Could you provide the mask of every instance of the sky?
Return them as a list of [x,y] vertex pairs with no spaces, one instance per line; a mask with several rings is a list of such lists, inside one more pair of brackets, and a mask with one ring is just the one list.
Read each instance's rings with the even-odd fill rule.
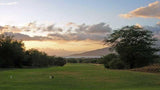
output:
[[150,29],[156,32],[156,36],[159,37],[160,17],[160,0],[0,0],[0,12],[1,10],[0,19],[0,27],[1,33],[6,33],[14,35],[16,39],[24,41],[26,49],[35,48],[46,52],[51,55],[55,55],[62,56],[71,54],[76,53],[88,51],[106,47],[108,46],[103,44],[104,37],[108,35],[114,30],[122,27],[128,25],[139,25],[143,26],[148,29]]

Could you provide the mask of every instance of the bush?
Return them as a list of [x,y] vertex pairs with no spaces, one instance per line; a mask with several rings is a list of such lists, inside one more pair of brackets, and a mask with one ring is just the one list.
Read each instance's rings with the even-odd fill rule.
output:
[[66,63],[65,59],[60,57],[48,56],[47,55],[45,52],[41,52],[35,49],[29,49],[31,50],[27,50],[25,53],[25,58],[23,62],[23,63],[25,66],[36,67],[41,67],[56,66],[64,66]]
[[41,52],[35,49],[30,49],[31,50],[27,50],[25,53],[26,57],[25,55],[25,59],[23,63],[23,64],[27,66],[38,67],[44,67],[49,65],[49,60],[47,54],[43,52]]
[[124,69],[125,67],[125,65],[123,61],[122,62],[119,58],[116,58],[112,59],[109,63],[109,68],[112,69]]
[[69,58],[71,59],[67,59],[67,63],[78,63],[78,60],[77,60],[73,58]]
[[100,64],[104,64],[105,68],[109,68],[109,62],[116,58],[118,58],[118,55],[114,54],[109,54],[105,56],[104,56],[99,60]]
[[98,59],[94,58],[67,58],[66,61],[67,59],[67,63],[97,63],[98,61]]
[[54,62],[54,65],[59,66],[64,66],[66,64],[66,60],[65,59],[61,57],[57,57]]
[[120,60],[119,56],[113,53],[111,54],[107,54],[109,55],[104,56],[100,59],[100,63],[104,64],[105,69],[106,68],[115,69],[122,69],[126,68],[125,63],[121,60]]
[[154,63],[159,63],[160,65],[160,58],[156,58],[155,60],[154,58]]

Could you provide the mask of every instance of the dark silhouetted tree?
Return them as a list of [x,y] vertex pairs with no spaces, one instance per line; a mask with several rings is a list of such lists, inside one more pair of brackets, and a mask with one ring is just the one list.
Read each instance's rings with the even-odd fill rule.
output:
[[29,49],[31,50],[27,50],[25,53],[26,57],[25,55],[24,65],[28,66],[39,67],[44,67],[49,65],[49,61],[48,58],[49,58],[46,53],[38,51],[37,49]]
[[24,45],[22,41],[14,40],[12,36],[1,34],[0,37],[0,67],[3,68],[19,68],[24,66],[31,67],[40,67],[57,66],[62,66],[66,64],[66,62],[64,58],[59,57],[49,56],[44,52],[39,51],[36,49],[32,49],[25,51]]
[[7,67],[22,67],[22,62],[24,55],[24,43],[23,45],[22,41],[20,41],[14,40],[12,36],[6,35],[0,35],[0,67],[6,68]]
[[128,68],[141,67],[147,65],[151,63],[153,63],[154,59],[158,56],[154,54],[158,51],[160,50],[155,47],[154,47],[156,39],[152,37],[154,36],[153,35],[151,31],[145,30],[143,28],[136,26],[127,26],[120,29],[121,30],[116,30],[108,37],[104,40],[106,44],[110,44],[115,51],[119,54],[120,58],[128,67]]

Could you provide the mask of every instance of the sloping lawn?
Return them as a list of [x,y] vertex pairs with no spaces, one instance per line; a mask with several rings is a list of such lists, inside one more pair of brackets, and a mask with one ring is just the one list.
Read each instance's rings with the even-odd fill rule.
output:
[[[160,74],[149,73],[139,72],[130,71],[114,70],[109,70],[104,68],[103,65],[87,64],[68,64],[63,67],[52,67],[48,68],[30,69],[24,69],[4,70],[0,69],[0,90],[160,90]],[[54,75],[54,78],[52,79],[49,78],[50,75]]]

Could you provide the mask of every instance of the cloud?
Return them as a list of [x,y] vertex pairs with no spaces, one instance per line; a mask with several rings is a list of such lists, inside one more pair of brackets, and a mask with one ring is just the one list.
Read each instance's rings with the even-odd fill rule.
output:
[[110,33],[112,29],[111,29],[109,25],[107,25],[104,23],[98,23],[100,24],[88,25],[83,24],[81,25],[75,25],[77,26],[75,30],[71,30],[69,29],[66,31],[67,32],[62,34],[58,33],[52,34],[48,34],[49,37],[54,39],[63,40],[69,40],[67,41],[72,40],[78,40],[76,41],[83,40],[103,40],[107,33]]
[[58,34],[48,34],[48,36],[54,40],[63,40],[70,41],[74,40],[75,41],[87,40],[91,40],[100,41],[98,40],[102,41],[105,37],[105,34],[101,35],[89,34],[84,34],[80,33],[82,34],[74,33],[64,34],[60,34],[56,33]]
[[37,25],[37,23],[35,22],[31,22],[29,23],[25,26],[21,27],[21,30],[28,32],[41,32],[39,31],[44,32],[62,32],[62,29],[58,27],[55,27],[55,24],[46,25],[44,24]]
[[156,37],[159,41],[160,39],[160,23],[159,22],[154,26],[143,26],[144,29],[149,30],[153,32],[155,38]]
[[160,26],[160,22],[157,22],[157,25]]
[[145,7],[141,7],[134,10],[126,14],[120,14],[120,17],[127,18],[139,17],[146,18],[156,18],[160,19],[160,2],[158,1],[154,1],[156,2],[151,3],[147,6]]
[[67,24],[67,28],[58,27],[54,24],[49,25],[41,24],[39,25],[35,23],[37,22],[32,22],[26,25],[21,27],[13,26],[5,25],[7,26],[0,26],[0,30],[4,33],[15,36],[14,38],[20,40],[36,40],[40,41],[45,40],[57,40],[74,41],[91,40],[98,41],[102,41],[106,35],[106,34],[111,32],[112,28],[111,30],[110,26],[105,23],[101,23],[90,25],[83,24],[79,25],[70,23],[69,27]]
[[141,28],[143,27],[143,26],[137,23],[137,24],[134,25]]
[[18,4],[18,2],[10,2],[8,3],[0,3],[1,6],[5,6],[14,5]]
[[109,25],[107,25],[104,23],[98,23],[100,24],[96,24],[88,27],[88,29],[86,31],[87,33],[91,33],[92,35],[92,33],[97,34],[103,34],[111,31],[112,30]]
[[77,26],[75,23],[71,22],[70,22],[65,25],[67,26]]
[[145,29],[153,31],[155,33],[160,33],[160,25],[158,24],[154,25],[156,26],[144,26]]
[[1,33],[6,32],[10,32],[17,33],[21,32],[21,29],[15,26],[6,25],[4,26],[0,26],[0,31]]
[[[48,40],[52,41],[57,40],[74,41],[92,40],[95,41],[102,41],[107,35],[111,33],[112,30],[108,24],[104,23],[100,23],[91,25],[81,24],[80,25],[74,24],[74,28],[73,29],[72,25],[67,26],[67,29],[65,29],[61,27],[56,27],[56,25],[54,24],[47,25],[43,24],[37,25],[36,22],[32,22],[24,26],[20,27],[16,26],[4,25],[6,26],[0,26],[0,31],[6,34],[13,35],[15,39],[20,40],[30,41],[31,40],[43,41]],[[139,24],[135,24],[140,27],[144,27],[145,29],[150,30],[154,32],[154,36],[160,39],[160,22],[156,22],[158,23],[154,26],[142,26]],[[71,22],[70,24],[72,24]]]
[[14,39],[19,40],[23,40],[27,41],[31,40],[34,41],[32,40],[40,41],[49,40],[53,40],[50,38],[41,36],[37,36],[31,37],[31,36],[19,33],[8,32],[4,32],[3,34],[13,36]]

